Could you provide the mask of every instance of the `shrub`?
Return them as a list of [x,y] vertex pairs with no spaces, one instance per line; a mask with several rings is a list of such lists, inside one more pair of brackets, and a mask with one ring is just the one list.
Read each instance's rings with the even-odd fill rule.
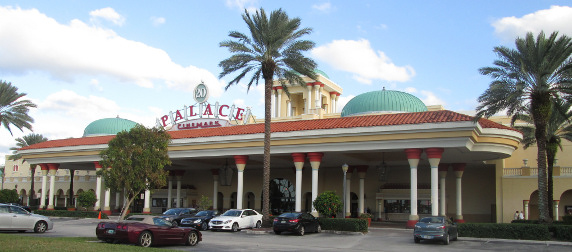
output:
[[319,218],[318,220],[323,230],[347,231],[354,232],[368,232],[368,225],[367,220],[363,219],[349,218]]
[[475,223],[465,223],[458,225],[459,236],[469,237],[488,238],[513,239],[534,240],[548,240],[551,238],[548,225],[528,224],[519,224]]
[[197,210],[201,211],[203,210],[207,210],[211,208],[213,204],[211,199],[209,197],[202,195],[201,196],[197,205]]
[[85,209],[89,207],[93,207],[97,200],[95,193],[91,191],[87,191],[80,193],[78,196],[78,204],[79,206],[84,208]]
[[16,189],[3,189],[1,190],[0,191],[0,203],[19,203],[19,197],[17,192]]
[[558,240],[565,241],[572,241],[572,226],[568,225],[553,225],[551,229],[553,230],[554,234],[554,238]]
[[314,208],[324,217],[332,217],[342,210],[342,203],[339,197],[332,191],[325,191],[316,198],[313,203]]
[[572,225],[572,215],[567,215],[563,216],[562,220],[564,223],[564,224],[568,225]]

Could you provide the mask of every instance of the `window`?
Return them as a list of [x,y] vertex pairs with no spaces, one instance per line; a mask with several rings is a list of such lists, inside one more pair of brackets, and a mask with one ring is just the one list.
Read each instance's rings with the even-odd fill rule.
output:
[[[385,200],[385,211],[388,213],[410,213],[410,200]],[[430,214],[431,212],[431,201],[429,200],[418,200],[417,203],[418,214]]]
[[19,171],[19,166],[18,165],[14,165],[13,167],[13,171]]

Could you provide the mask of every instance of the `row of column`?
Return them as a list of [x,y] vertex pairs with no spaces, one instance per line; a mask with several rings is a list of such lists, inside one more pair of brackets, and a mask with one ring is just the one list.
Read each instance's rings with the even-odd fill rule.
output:
[[[554,217],[554,221],[559,221],[559,204],[560,200],[553,200],[553,206]],[[524,219],[527,220],[529,219],[529,206],[530,200],[523,200],[523,205]]]
[[[430,163],[431,175],[431,213],[433,216],[446,215],[445,189],[445,180],[448,169],[448,164],[440,164],[440,161],[444,148],[428,148],[424,150]],[[419,219],[417,208],[417,203],[418,199],[417,194],[417,169],[419,162],[420,156],[424,149],[407,149],[405,150],[410,167],[410,196],[411,212],[407,223],[407,227],[412,228]],[[466,164],[464,163],[452,164],[455,172],[456,180],[456,212],[455,221],[460,223],[464,222],[462,214],[462,177]]]
[[[323,99],[322,95],[324,84],[319,82],[314,82],[312,83],[307,83],[307,90],[305,103],[305,109],[304,114],[309,114],[312,107],[312,101],[315,109],[321,109],[322,103],[323,103],[322,98]],[[271,117],[280,117],[284,116],[281,112],[283,87],[279,86],[273,88],[273,93],[271,97],[271,102],[272,106],[271,113]],[[328,109],[327,113],[337,113],[337,100],[339,99],[340,93],[333,91],[329,93],[330,95],[330,101],[331,103]],[[290,100],[287,100],[286,103],[287,108],[285,116],[289,117],[292,116],[292,105]]]

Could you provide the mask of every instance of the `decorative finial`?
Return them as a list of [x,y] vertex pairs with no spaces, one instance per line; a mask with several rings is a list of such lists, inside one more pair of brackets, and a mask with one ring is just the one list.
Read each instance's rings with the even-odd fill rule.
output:
[[385,87],[384,86],[382,91],[385,91]]

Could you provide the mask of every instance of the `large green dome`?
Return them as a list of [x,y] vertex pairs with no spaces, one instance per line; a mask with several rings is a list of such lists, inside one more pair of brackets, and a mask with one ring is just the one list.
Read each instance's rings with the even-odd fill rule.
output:
[[128,131],[136,125],[138,124],[130,120],[124,119],[118,117],[116,118],[107,118],[101,119],[94,121],[87,126],[84,131],[83,137],[91,136],[114,135],[122,131]]
[[349,101],[342,110],[341,115],[343,117],[366,114],[377,113],[388,113],[411,112],[420,112],[427,111],[427,108],[423,102],[418,98],[410,94],[404,92],[391,90],[386,90],[385,89],[378,91],[373,91],[358,95]]

